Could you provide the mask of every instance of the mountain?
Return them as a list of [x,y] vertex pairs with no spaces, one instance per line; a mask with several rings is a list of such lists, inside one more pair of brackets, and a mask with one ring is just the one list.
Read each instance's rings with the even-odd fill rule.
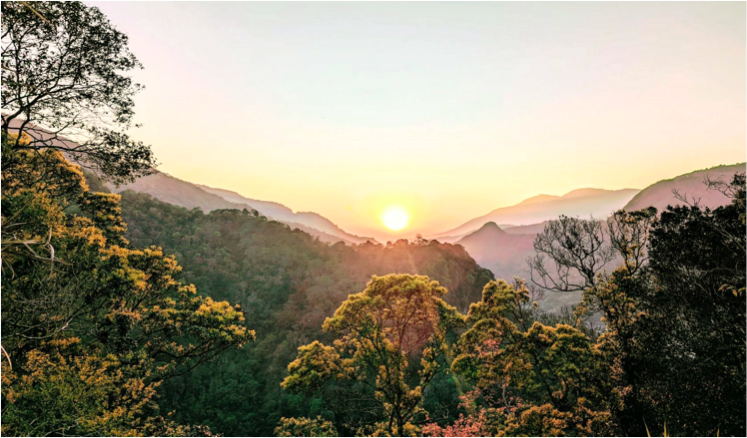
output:
[[476,260],[479,265],[491,270],[496,277],[510,281],[516,276],[527,278],[528,274],[526,259],[534,254],[533,246],[534,234],[510,234],[503,230],[494,222],[488,222],[478,230],[458,240],[456,244],[461,246]]
[[348,242],[358,244],[376,240],[369,237],[362,237],[350,234],[346,232],[325,217],[313,212],[298,212],[294,213],[291,209],[281,204],[267,201],[261,201],[245,197],[235,192],[222,189],[217,189],[202,185],[196,184],[195,185],[206,191],[217,195],[228,201],[236,203],[250,205],[256,210],[265,216],[290,225],[295,225],[302,229],[306,228],[310,228],[330,236],[336,236],[343,239]]
[[205,191],[195,185],[173,177],[162,172],[157,173],[139,178],[128,184],[116,186],[110,183],[105,183],[106,187],[113,192],[120,193],[129,190],[140,193],[146,193],[163,202],[191,209],[198,208],[206,212],[221,209],[237,209],[241,210],[247,206],[227,201],[223,198]]
[[549,221],[544,221],[536,224],[518,226],[504,227],[503,228],[507,233],[512,234],[527,234],[534,235],[544,230],[544,228]]
[[542,194],[529,198],[519,203],[518,205],[528,205],[538,203],[551,201],[561,199],[561,196],[551,195]]
[[[221,209],[256,210],[265,217],[284,223],[294,229],[300,229],[327,243],[344,242],[350,244],[358,244],[376,240],[372,238],[357,236],[346,232],[330,221],[317,213],[309,212],[294,213],[290,208],[278,203],[247,198],[235,192],[187,182],[156,170],[154,174],[142,177],[132,183],[116,186],[106,182],[105,186],[110,192],[119,193],[129,190],[140,193],[146,193],[163,202],[191,209],[198,208],[206,212]],[[50,145],[64,149],[75,149],[78,144],[66,138],[55,135],[43,128],[30,124],[23,129],[34,138],[45,141]],[[20,128],[22,121],[15,119],[10,123],[10,129],[16,131]],[[94,175],[87,171],[87,180],[92,181]],[[74,158],[66,154],[66,158],[77,163]]]
[[650,206],[654,206],[660,211],[664,210],[668,205],[677,205],[683,203],[674,197],[673,190],[677,190],[681,195],[686,195],[688,199],[699,199],[698,203],[703,207],[716,208],[730,203],[730,199],[716,190],[708,190],[704,182],[704,178],[719,179],[724,182],[729,182],[734,174],[738,172],[745,172],[745,163],[730,165],[725,165],[699,170],[655,183],[646,188],[639,193],[624,206],[627,211],[636,210]]
[[293,217],[294,213],[291,209],[279,203],[268,201],[262,201],[245,197],[235,192],[223,189],[213,188],[205,185],[195,184],[194,185],[207,192],[218,196],[230,202],[238,204],[245,204],[250,205],[264,216],[272,218],[279,221],[286,221]]
[[591,216],[605,218],[613,212],[625,206],[640,190],[634,189],[609,190],[585,188],[572,191],[563,196],[539,195],[528,199],[514,206],[496,209],[485,215],[471,220],[456,228],[430,237],[441,240],[462,236],[479,229],[488,222],[492,222],[517,226],[530,225],[557,218],[561,215],[576,216],[587,218]]
[[300,229],[325,242],[329,243],[344,242],[350,244],[358,244],[375,239],[353,235],[346,232],[324,217],[315,213],[303,212],[295,213],[289,208],[279,203],[255,200],[227,190],[213,188],[187,182],[161,172],[156,173],[136,179],[133,183],[117,186],[110,184],[105,185],[113,192],[120,193],[129,190],[140,193],[146,193],[163,202],[190,209],[199,208],[207,213],[218,209],[255,210],[270,219],[284,223],[294,229]]

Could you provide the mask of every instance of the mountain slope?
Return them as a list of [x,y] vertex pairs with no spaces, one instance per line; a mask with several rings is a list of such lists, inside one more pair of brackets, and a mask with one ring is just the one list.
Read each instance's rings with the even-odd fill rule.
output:
[[[191,209],[198,208],[206,212],[221,209],[255,210],[266,217],[286,224],[295,229],[300,229],[327,243],[335,243],[339,241],[356,244],[364,243],[376,239],[353,235],[346,232],[330,221],[319,214],[308,212],[295,213],[287,207],[278,203],[247,198],[235,192],[191,183],[179,179],[157,170],[154,174],[142,177],[131,183],[119,186],[104,184],[109,191],[119,193],[129,190],[141,193],[146,193],[163,202]],[[65,149],[75,149],[78,144],[63,137],[59,137],[40,127],[29,125],[23,130],[35,138],[47,141],[49,145]],[[10,125],[11,130],[20,128],[22,122],[16,119]],[[73,157],[67,156],[70,161],[78,163]],[[88,172],[89,181],[94,175]]]
[[227,190],[215,188],[199,184],[194,185],[207,192],[218,196],[230,202],[238,204],[245,204],[250,205],[256,210],[266,217],[270,217],[276,220],[285,221],[294,215],[293,211],[289,208],[279,203],[268,201],[262,201],[245,197],[235,192]]
[[129,190],[140,193],[146,193],[163,202],[189,209],[198,208],[206,212],[221,209],[244,209],[248,206],[227,201],[222,197],[206,192],[195,185],[178,179],[162,172],[158,172],[154,174],[136,179],[134,182],[117,187],[109,183],[105,184],[112,192],[119,193]]
[[295,213],[287,207],[279,203],[264,201],[260,201],[245,197],[235,192],[222,189],[217,189],[202,185],[197,184],[195,185],[210,193],[220,196],[228,201],[238,203],[250,205],[262,214],[273,219],[289,224],[295,224],[314,229],[329,235],[340,237],[346,241],[357,244],[376,240],[372,238],[356,236],[346,232],[326,218],[316,213],[310,212],[299,212]]
[[510,234],[503,230],[495,222],[488,222],[478,230],[458,240],[456,244],[460,245],[476,260],[479,265],[491,270],[496,277],[510,281],[514,276],[527,277],[528,273],[526,262],[526,258],[534,254],[533,244],[534,234]]
[[636,210],[650,206],[654,206],[660,211],[664,210],[668,205],[677,205],[683,203],[676,199],[672,191],[676,189],[680,194],[685,195],[690,199],[699,199],[699,204],[705,207],[714,208],[728,204],[731,201],[717,190],[708,190],[704,182],[704,178],[720,179],[725,182],[729,182],[734,174],[738,172],[745,172],[745,163],[719,166],[713,168],[699,170],[670,179],[660,181],[644,189],[625,205],[625,209],[629,211]]
[[298,228],[328,243],[342,242],[356,244],[365,242],[372,239],[349,234],[324,217],[315,213],[295,213],[289,208],[278,203],[256,200],[244,197],[235,192],[207,187],[181,180],[162,172],[157,173],[139,178],[132,183],[117,187],[107,183],[107,187],[113,192],[119,193],[129,190],[140,193],[146,193],[163,202],[190,209],[199,208],[207,213],[218,209],[255,210],[270,219],[284,223],[294,228]]
[[504,228],[505,231],[510,234],[527,234],[534,235],[539,233],[543,231],[545,226],[547,225],[548,221],[544,221],[539,223],[529,225],[513,226],[509,228]]
[[591,216],[604,218],[616,210],[621,208],[640,191],[636,189],[611,190],[593,189],[579,189],[568,193],[561,197],[546,195],[541,195],[530,198],[516,205],[497,209],[483,216],[473,219],[454,229],[432,236],[434,238],[453,236],[463,236],[478,229],[488,222],[511,224],[515,226],[536,224],[547,220],[554,219],[561,215],[587,217]]

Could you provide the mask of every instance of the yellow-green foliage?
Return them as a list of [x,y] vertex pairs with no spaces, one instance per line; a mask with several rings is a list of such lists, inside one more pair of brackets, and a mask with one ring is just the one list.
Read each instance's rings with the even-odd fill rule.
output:
[[33,350],[20,358],[24,363],[23,373],[3,369],[3,395],[7,410],[3,424],[4,433],[27,436],[38,436],[46,433],[65,434],[127,436],[164,432],[152,417],[157,412],[156,397],[157,382],[146,383],[142,378],[150,372],[135,365],[124,366],[114,355],[105,357],[86,355],[83,351],[47,354],[37,350]]
[[[285,389],[298,392],[309,392],[319,389],[331,380],[350,380],[369,381],[386,420],[361,429],[359,433],[393,436],[409,436],[419,434],[419,428],[412,424],[413,417],[422,412],[423,391],[439,369],[438,357],[449,348],[445,344],[446,333],[457,324],[463,324],[463,319],[454,308],[441,299],[448,291],[427,277],[402,274],[392,274],[382,277],[374,276],[364,291],[350,296],[324,324],[324,330],[336,336],[333,346],[327,346],[317,341],[299,348],[298,358],[288,366],[289,375],[282,384]],[[408,383],[406,376],[411,360],[420,360],[419,383]]]
[[[183,284],[173,279],[180,269],[173,257],[165,256],[160,248],[132,249],[124,237],[126,226],[120,216],[119,196],[89,192],[79,168],[54,151],[13,150],[3,137],[2,204],[2,324],[4,357],[2,362],[3,434],[14,435],[176,435],[205,433],[202,428],[190,429],[173,424],[159,413],[156,390],[163,379],[189,369],[230,348],[235,348],[254,338],[239,307],[200,296],[193,286]],[[85,216],[66,214],[64,208],[76,203]]]
[[[240,353],[218,359],[215,363],[164,383],[161,405],[175,411],[175,417],[185,422],[199,419],[227,436],[271,435],[281,417],[321,417],[331,420],[330,413],[344,409],[350,414],[339,423],[357,423],[351,430],[334,423],[341,434],[357,434],[358,423],[371,423],[381,406],[361,381],[334,378],[319,391],[327,395],[300,395],[283,390],[280,384],[287,375],[286,366],[297,358],[298,347],[316,340],[333,347],[331,334],[323,334],[322,325],[349,296],[364,290],[372,275],[390,272],[407,272],[428,275],[450,291],[442,298],[449,304],[467,309],[470,302],[478,301],[483,287],[491,278],[488,271],[478,267],[461,247],[437,243],[398,243],[386,246],[364,245],[357,247],[325,244],[300,231],[292,231],[283,224],[260,219],[247,211],[221,210],[207,214],[162,203],[146,195],[127,191],[122,194],[122,210],[129,228],[128,238],[139,246],[157,243],[168,253],[175,253],[183,270],[182,278],[195,282],[199,291],[214,298],[254,304],[244,309],[260,336]],[[440,374],[436,379],[437,389],[425,390],[424,408],[447,404],[451,413],[458,410],[456,381]],[[421,361],[408,359],[410,366],[408,382],[416,387]],[[447,308],[438,308],[443,323],[454,314]],[[463,324],[459,314],[453,324]],[[332,401],[327,396],[333,393],[338,397]],[[441,351],[433,349],[433,354],[443,356]]]
[[339,436],[332,423],[317,417],[316,419],[300,418],[281,418],[280,425],[276,428],[275,433],[277,437],[330,437]]
[[513,286],[501,280],[486,285],[481,302],[472,305],[467,318],[472,325],[462,336],[458,344],[458,354],[451,367],[485,395],[493,394],[497,409],[481,410],[484,433],[500,436],[536,436],[597,435],[610,433],[610,415],[597,380],[605,375],[604,358],[584,332],[565,324],[547,326],[535,321],[529,325],[531,318],[528,305],[528,292],[522,281]]

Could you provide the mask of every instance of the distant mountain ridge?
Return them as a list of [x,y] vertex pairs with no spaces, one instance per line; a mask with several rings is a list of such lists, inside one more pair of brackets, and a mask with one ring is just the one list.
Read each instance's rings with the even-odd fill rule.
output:
[[289,208],[279,203],[270,201],[263,201],[245,197],[236,192],[228,190],[210,187],[202,184],[192,183],[194,185],[207,192],[218,196],[230,202],[238,204],[247,204],[251,206],[262,214],[268,217],[276,218],[281,221],[280,216],[293,215],[293,211]]
[[[153,174],[141,177],[131,183],[118,186],[108,183],[103,185],[113,193],[120,193],[126,190],[148,194],[163,202],[191,209],[199,208],[206,212],[221,209],[255,210],[267,218],[284,223],[294,229],[300,229],[328,243],[344,242],[350,244],[360,244],[368,241],[377,242],[372,238],[357,236],[346,232],[330,221],[317,213],[307,212],[294,213],[291,209],[279,203],[252,199],[228,190],[214,188],[181,180],[165,173],[155,170]],[[56,135],[41,127],[31,124],[23,129],[36,138],[47,140],[50,145],[64,149],[74,149],[78,146],[74,141]],[[19,131],[22,122],[16,118],[10,125],[10,130]],[[66,157],[72,162],[78,162],[66,153]]]
[[747,163],[736,163],[738,164],[716,166],[711,168],[698,170],[654,183],[640,192],[627,203],[624,208],[629,211],[636,210],[650,206],[654,206],[660,212],[670,205],[681,205],[681,201],[675,198],[673,191],[675,189],[681,194],[692,200],[698,200],[698,204],[703,207],[715,208],[728,204],[731,200],[716,190],[708,190],[704,182],[704,178],[719,179],[724,182],[730,182],[734,174],[738,172],[745,172]]
[[138,178],[132,183],[117,187],[111,184],[105,184],[112,192],[120,193],[129,190],[140,193],[146,193],[163,202],[191,209],[199,208],[207,213],[219,209],[255,210],[270,219],[284,223],[294,229],[300,229],[328,243],[344,242],[350,244],[358,244],[376,240],[372,238],[357,236],[346,232],[330,221],[319,214],[306,212],[294,213],[290,208],[275,202],[257,200],[245,197],[235,192],[222,189],[218,189],[181,180],[165,173],[158,171],[154,174]]
[[[429,237],[438,239],[442,238],[452,240],[466,235],[479,229],[488,222],[493,222],[497,224],[512,224],[509,230],[522,226],[533,225],[556,218],[561,215],[587,217],[591,216],[605,218],[610,214],[626,205],[640,190],[634,189],[608,190],[601,189],[585,188],[572,191],[562,196],[547,195],[543,194],[529,198],[514,206],[499,208],[483,216],[473,219],[458,227]],[[507,233],[516,233],[521,231],[517,229]]]
[[[716,190],[708,190],[703,181],[707,177],[729,183],[736,172],[745,172],[746,163],[741,163],[699,170],[655,183],[641,191],[633,190],[615,192],[598,189],[581,189],[570,192],[563,196],[540,195],[529,198],[514,206],[496,210],[480,218],[474,219],[463,226],[445,233],[436,240],[461,245],[482,266],[491,270],[497,278],[509,280],[515,276],[527,278],[529,274],[525,259],[535,254],[533,244],[535,236],[543,230],[548,220],[555,219],[561,214],[569,214],[572,206],[579,217],[588,218],[591,213],[598,219],[606,219],[609,214],[598,214],[606,209],[610,209],[609,213],[621,208],[631,211],[654,205],[660,212],[670,205],[682,204],[674,196],[672,189],[691,199],[696,198],[701,206],[713,208],[728,204],[731,200]],[[547,293],[544,299],[540,301],[540,307],[547,311],[556,311],[564,306],[576,304],[580,299],[580,293]],[[554,217],[528,225],[516,225],[508,220],[521,219],[554,211]],[[485,221],[480,227],[461,236],[457,234],[468,225],[477,223]],[[490,219],[500,217],[501,223]]]
[[295,224],[314,229],[327,234],[341,238],[351,243],[359,244],[368,241],[376,242],[374,238],[357,236],[346,232],[328,219],[317,213],[311,212],[294,212],[289,208],[279,203],[268,201],[261,201],[245,197],[236,192],[223,189],[218,189],[198,184],[194,184],[200,188],[221,197],[230,202],[250,205],[262,214],[275,220],[289,224]]

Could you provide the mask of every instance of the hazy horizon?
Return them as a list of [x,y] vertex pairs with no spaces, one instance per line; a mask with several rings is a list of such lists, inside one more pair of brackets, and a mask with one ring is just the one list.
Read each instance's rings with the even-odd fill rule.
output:
[[[136,120],[145,126],[134,132],[136,138],[152,145],[162,171],[184,180],[235,191],[247,197],[281,203],[296,211],[312,211],[323,215],[347,231],[358,235],[407,236],[442,232],[494,210],[540,194],[561,195],[578,188],[641,189],[657,181],[699,169],[745,161],[745,3],[481,3],[329,4],[307,3],[88,3],[99,7],[130,40],[130,47],[146,68],[134,77],[147,88],[136,97]],[[399,232],[387,231],[378,220],[384,209],[396,205],[407,209],[412,222]]]

